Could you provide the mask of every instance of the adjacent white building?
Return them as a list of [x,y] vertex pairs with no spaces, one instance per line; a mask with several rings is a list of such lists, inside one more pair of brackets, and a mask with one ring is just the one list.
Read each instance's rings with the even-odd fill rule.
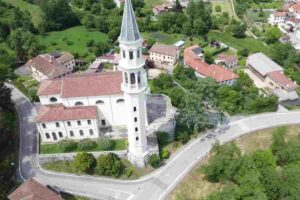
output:
[[281,12],[277,11],[271,14],[270,15],[268,19],[268,23],[272,25],[276,25],[285,23],[287,19],[287,15],[286,12]]

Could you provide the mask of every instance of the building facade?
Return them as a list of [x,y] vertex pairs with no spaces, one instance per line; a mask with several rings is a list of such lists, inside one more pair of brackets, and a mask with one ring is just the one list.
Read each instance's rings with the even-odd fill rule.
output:
[[173,46],[166,45],[162,44],[154,44],[149,51],[149,59],[155,62],[168,65],[174,65],[177,61],[179,58],[179,50],[177,47]]
[[286,12],[277,12],[279,11],[275,12],[271,14],[270,15],[268,19],[268,23],[272,25],[276,25],[285,23],[287,19],[287,16]]

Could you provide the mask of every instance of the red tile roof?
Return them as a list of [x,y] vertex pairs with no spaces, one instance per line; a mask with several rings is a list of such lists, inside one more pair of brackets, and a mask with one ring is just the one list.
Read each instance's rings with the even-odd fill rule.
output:
[[56,60],[51,60],[49,55],[47,54],[42,54],[44,55],[39,55],[28,61],[25,65],[25,66],[31,70],[31,68],[35,68],[38,71],[45,75],[49,78],[52,79],[52,78],[56,78],[63,75],[71,72],[71,71],[63,66]]
[[226,81],[232,80],[238,78],[239,76],[232,71],[221,66],[217,65],[210,65],[205,62],[195,54],[192,50],[199,47],[198,45],[195,45],[185,49],[184,54],[184,60],[185,64],[197,71],[200,74],[206,77],[208,77],[213,78],[216,82],[220,83]]
[[277,11],[278,12],[274,12],[273,15],[276,17],[285,17],[286,15],[286,13],[285,12],[281,12]]
[[154,44],[149,51],[152,52],[153,52],[165,55],[176,57],[176,56],[178,52],[178,48],[173,46],[161,44]]
[[75,74],[58,79],[54,80],[48,80],[42,81],[38,91],[38,96],[57,95],[61,95],[62,98],[75,97],[100,96],[118,94],[122,94],[121,87],[122,80],[122,76],[121,72],[102,72],[104,73],[86,74]]
[[280,71],[275,71],[267,73],[267,76],[274,81],[283,87],[285,88],[283,89],[289,90],[293,90],[297,88],[298,87],[293,81],[289,79]]
[[96,119],[97,117],[97,107],[95,106],[85,106],[65,107],[64,105],[60,104],[54,104],[56,105],[41,106],[38,111],[37,122],[48,122],[63,121],[72,120],[91,119]]
[[295,3],[297,4],[294,4],[290,7],[296,12],[300,12],[300,3]]
[[33,179],[30,179],[17,188],[17,189],[8,196],[8,199],[13,200],[19,200],[23,199],[30,200],[63,200],[63,198],[56,193],[50,189],[44,186]]

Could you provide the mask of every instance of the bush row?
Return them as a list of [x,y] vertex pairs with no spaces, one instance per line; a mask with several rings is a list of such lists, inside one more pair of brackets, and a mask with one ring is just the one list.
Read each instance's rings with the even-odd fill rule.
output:
[[96,141],[89,139],[84,139],[78,142],[77,142],[73,140],[63,140],[58,143],[59,147],[59,149],[63,152],[71,152],[76,150],[83,151],[89,151],[94,149],[98,147],[98,149],[106,151],[115,149],[114,148],[116,143],[114,140],[111,139],[101,138]]

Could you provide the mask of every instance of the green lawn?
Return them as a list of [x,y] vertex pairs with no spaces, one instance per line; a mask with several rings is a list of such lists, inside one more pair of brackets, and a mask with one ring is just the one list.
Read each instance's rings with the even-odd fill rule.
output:
[[33,24],[37,27],[41,21],[42,19],[42,12],[40,8],[40,7],[35,4],[32,4],[27,2],[23,0],[3,0],[3,1],[21,9],[23,11],[28,11],[31,15],[32,16],[32,20]]
[[[59,147],[59,144],[57,143],[53,143],[55,144],[41,144],[40,147],[40,154],[48,154],[63,153]],[[115,141],[115,143],[114,148],[111,150],[125,150],[127,147],[127,140],[123,139],[118,139],[113,141]],[[102,147],[98,145],[97,146],[97,147],[93,149],[89,150],[90,151],[104,151]],[[79,151],[81,150],[77,149],[73,152],[81,152]]]
[[158,5],[162,4],[166,2],[165,0],[144,0],[146,7],[151,8],[156,5]]
[[142,35],[144,39],[148,39],[150,38],[155,39],[156,42],[165,44],[170,45],[171,45],[180,40],[183,38],[181,34],[169,34],[162,32],[143,32]]
[[63,199],[68,200],[89,200],[89,198],[84,197],[70,194],[66,193],[61,193],[61,197],[62,195]]
[[87,30],[84,26],[77,26],[61,31],[56,31],[45,34],[47,35],[42,36],[38,36],[39,39],[42,44],[46,46],[47,51],[56,51],[54,50],[68,51],[72,53],[77,53],[82,57],[88,57],[93,56],[88,50],[86,46],[86,45],[89,40],[93,40],[96,42],[105,42],[108,40],[108,36],[106,34],[96,31],[91,31]]
[[[228,13],[230,18],[232,17],[236,17],[234,15],[230,1],[223,1],[225,2],[221,1],[220,2],[218,1],[211,1],[213,14],[216,15],[220,15],[224,12],[227,12]],[[217,12],[216,13],[215,8],[218,5],[222,6],[221,7],[221,12]]]
[[230,46],[239,50],[245,48],[246,48],[251,52],[249,53],[262,52],[267,55],[270,55],[270,48],[264,44],[264,42],[257,40],[253,38],[248,37],[239,39],[232,36],[228,33],[219,32],[215,31],[211,31],[208,35],[209,39],[214,38],[215,40],[220,41]]

